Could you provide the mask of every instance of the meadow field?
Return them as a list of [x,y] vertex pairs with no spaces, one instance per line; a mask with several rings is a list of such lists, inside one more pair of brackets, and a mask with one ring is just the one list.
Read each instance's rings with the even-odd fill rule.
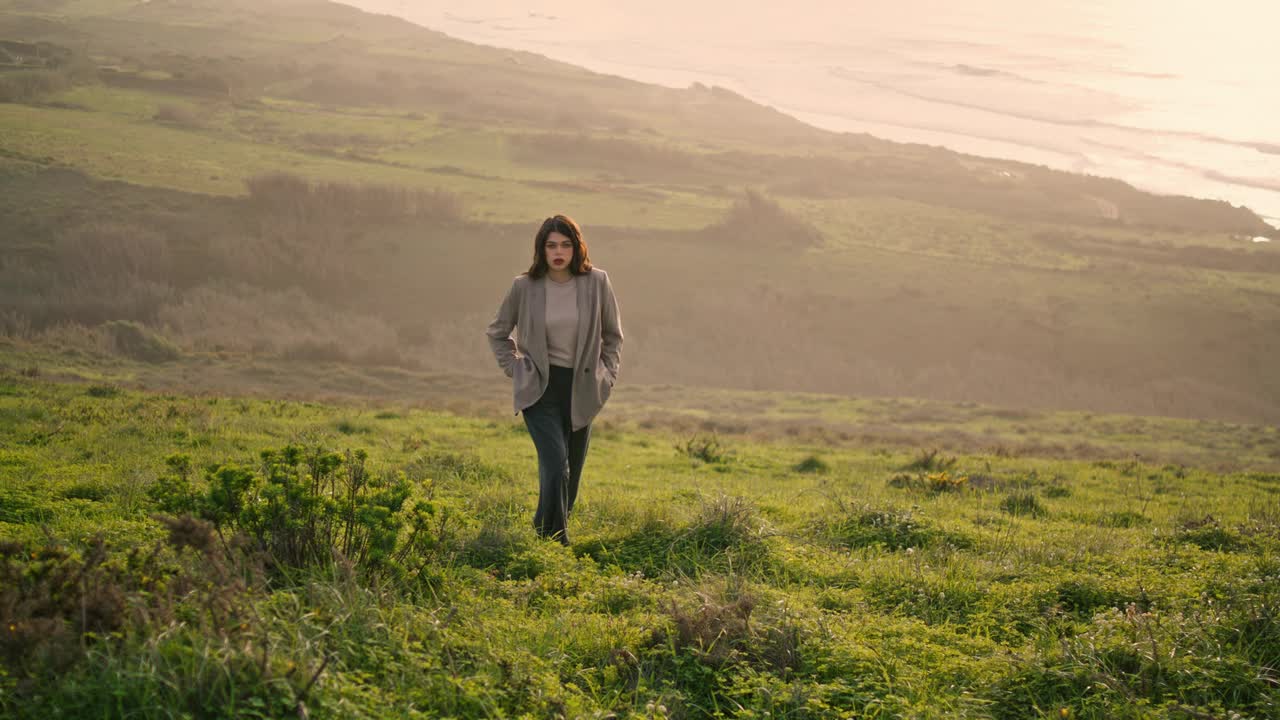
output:
[[[504,414],[486,417],[389,401],[289,401],[209,392],[139,391],[109,382],[53,382],[9,355],[0,385],[0,610],[4,627],[0,706],[8,717],[659,717],[1268,718],[1280,714],[1280,475],[1244,462],[1215,471],[1124,454],[1088,459],[1046,457],[1008,445],[956,454],[906,442],[764,435],[647,423],[629,406],[661,388],[637,389],[597,424],[569,548],[536,540],[530,524],[537,467],[523,424]],[[1115,426],[1137,423],[1147,440],[1177,447],[1197,434],[1137,418],[1105,417],[1073,434],[1079,442],[1115,440]],[[842,399],[744,396],[721,403],[820,410]],[[1275,447],[1275,428],[1236,427],[1232,436]]]
[[[522,53],[470,45],[401,21],[318,0],[0,0],[0,716],[19,718],[1056,718],[1280,719],[1280,259],[1279,234],[1242,206],[1141,192],[1117,181],[815,129],[718,87],[652,87]],[[620,296],[626,339],[621,383],[596,427],[569,548],[536,540],[530,523],[537,483],[534,451],[481,335],[511,277],[527,266],[533,229],[554,211],[576,216]]]

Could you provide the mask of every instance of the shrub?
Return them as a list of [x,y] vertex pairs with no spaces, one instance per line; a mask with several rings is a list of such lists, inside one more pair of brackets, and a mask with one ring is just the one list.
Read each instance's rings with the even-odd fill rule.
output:
[[[677,660],[682,656],[718,670],[736,666],[752,667],[786,678],[801,667],[801,637],[799,627],[784,609],[779,613],[757,612],[759,600],[737,580],[731,579],[721,587],[708,589],[695,593],[696,602],[692,608],[669,599],[664,608],[672,626],[654,632],[652,645],[665,647],[674,653]],[[687,678],[699,686],[695,692],[708,692],[701,673],[681,673],[677,671],[675,676]]]
[[926,487],[933,492],[950,492],[965,489],[968,485],[968,477],[963,475],[953,475],[947,471],[925,474]]
[[200,499],[193,490],[190,481],[192,470],[191,457],[181,454],[173,454],[166,458],[168,473],[160,475],[147,491],[148,496],[158,509],[170,515],[185,515],[199,512]]
[[67,74],[61,71],[44,69],[9,72],[0,72],[0,103],[22,103],[37,100],[44,96],[67,88],[70,84]]
[[732,452],[726,450],[716,435],[701,435],[695,434],[684,441],[675,445],[675,449],[680,453],[693,459],[709,464],[722,464],[729,461]]
[[1104,514],[1099,520],[1099,524],[1105,527],[1126,528],[1130,528],[1142,526],[1150,524],[1151,520],[1144,515],[1140,513],[1132,511],[1119,511]]
[[1061,498],[1071,496],[1071,489],[1067,486],[1056,482],[1046,486],[1043,490],[1044,496],[1048,498]]
[[482,524],[475,536],[465,542],[458,556],[459,561],[476,568],[491,569],[505,574],[514,561],[529,549],[528,537],[512,531],[509,523],[498,520],[491,520]]
[[152,497],[170,509],[191,506],[221,532],[245,533],[263,553],[269,565],[278,572],[329,564],[340,559],[371,579],[400,579],[415,582],[430,561],[449,550],[453,539],[453,517],[449,507],[433,500],[430,485],[427,496],[411,501],[411,487],[403,473],[388,477],[369,474],[364,451],[337,453],[291,445],[279,450],[262,450],[259,472],[232,465],[215,465],[205,472],[206,489],[202,493],[191,490],[184,474],[190,470],[186,456],[171,456],[169,463],[175,474],[154,486]]
[[291,658],[281,658],[256,605],[264,596],[263,575],[242,546],[220,542],[212,526],[189,516],[161,519],[168,536],[150,548],[118,549],[95,537],[80,554],[57,545],[30,547],[17,543],[0,543],[0,628],[0,715],[7,717],[52,717],[101,715],[103,698],[109,696],[112,711],[122,715],[147,715],[164,706],[195,718],[241,716],[245,708],[260,708],[268,717],[307,716],[306,696],[328,662],[323,660],[297,674]]
[[370,426],[352,421],[344,418],[336,422],[334,427],[340,433],[345,435],[362,434],[368,434],[373,430]]
[[788,245],[794,247],[817,246],[822,243],[822,234],[809,223],[784,209],[774,200],[755,190],[748,189],[740,199],[735,202],[721,222],[703,229],[702,234],[713,241],[731,243],[741,246],[774,246],[780,238],[785,238]]
[[168,340],[137,322],[117,320],[108,322],[104,326],[117,352],[130,358],[149,363],[160,363],[178,359],[181,355],[180,350]]
[[1048,511],[1033,493],[1013,493],[1006,496],[1002,501],[1000,506],[1002,510],[1009,514],[1017,516],[1028,516],[1039,518],[1047,515]]
[[5,665],[24,674],[40,670],[63,671],[81,657],[81,641],[89,634],[107,634],[121,629],[129,618],[130,610],[126,598],[127,591],[138,590],[137,577],[107,563],[107,550],[101,539],[92,542],[85,555],[80,557],[60,547],[50,546],[32,551],[16,543],[0,545],[0,626],[8,631],[0,633],[0,655]]
[[764,550],[761,546],[763,527],[753,504],[746,498],[721,494],[711,500],[703,502],[699,516],[688,532],[690,542],[704,554],[713,555],[729,550],[748,551],[751,555]]
[[63,497],[69,499],[77,499],[98,502],[103,500],[109,495],[109,491],[104,485],[94,482],[81,482],[70,487],[63,493]]
[[828,464],[819,457],[811,455],[805,458],[792,467],[794,471],[800,473],[824,473],[828,472],[830,468]]
[[385,362],[396,355],[397,332],[383,320],[319,302],[299,287],[276,291],[241,283],[213,283],[184,292],[180,300],[159,309],[158,322],[194,347],[243,351],[256,353],[275,352],[290,360],[305,362]]
[[900,469],[910,472],[939,472],[948,471],[955,467],[957,460],[955,456],[949,457],[943,456],[939,449],[922,450],[917,457]]
[[6,308],[0,310],[0,336],[19,339],[28,337],[32,330],[30,319],[24,314],[15,310]]
[[78,286],[100,287],[103,276],[143,279],[166,283],[174,268],[174,251],[167,236],[163,233],[143,225],[109,219],[98,219],[77,224],[59,233],[54,243],[54,252],[58,272],[64,282]]
[[167,104],[159,106],[152,119],[158,122],[192,128],[201,128],[204,124],[200,119],[191,109],[177,105]]
[[1248,544],[1240,534],[1228,528],[1223,527],[1219,521],[1210,514],[1200,518],[1184,519],[1170,540],[1176,543],[1188,543],[1209,551],[1232,552],[1246,548]]
[[955,474],[945,470],[931,473],[920,472],[915,474],[903,473],[897,473],[886,482],[891,487],[932,492],[932,493],[953,492],[970,488],[970,476]]
[[261,213],[289,217],[300,221],[343,222],[357,221],[363,222],[411,219],[429,219],[445,221],[460,221],[464,213],[463,203],[458,196],[444,190],[427,190],[383,185],[334,182],[312,182],[298,176],[286,173],[270,173],[255,176],[246,181],[250,204]]

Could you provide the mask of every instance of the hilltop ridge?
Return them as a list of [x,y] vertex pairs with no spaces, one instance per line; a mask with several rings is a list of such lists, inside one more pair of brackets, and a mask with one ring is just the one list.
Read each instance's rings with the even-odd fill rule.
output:
[[651,87],[539,57],[461,42],[405,22],[326,2],[23,2],[0,0],[0,39],[57,45],[73,53],[55,66],[0,73],[0,215],[8,232],[0,241],[0,332],[23,341],[85,353],[112,352],[111,323],[137,323],[183,352],[255,354],[288,360],[483,372],[492,362],[478,335],[510,275],[526,264],[530,220],[561,210],[577,216],[627,304],[627,381],[872,396],[1267,422],[1280,418],[1280,378],[1267,370],[1280,347],[1280,251],[1239,239],[1268,232],[1254,213],[1225,203],[1144,193],[1120,181],[815,129],[719,87]]

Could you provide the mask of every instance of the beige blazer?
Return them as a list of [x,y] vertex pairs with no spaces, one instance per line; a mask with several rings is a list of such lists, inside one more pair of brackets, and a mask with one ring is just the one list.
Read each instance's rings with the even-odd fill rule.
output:
[[[605,404],[618,375],[623,337],[617,303],[607,273],[598,267],[577,277],[578,325],[572,391],[571,422],[573,431],[586,427]],[[527,275],[519,275],[514,281],[486,332],[491,349],[504,373],[513,380],[513,399],[516,414],[537,402],[549,384],[549,365],[545,322],[547,277],[534,280]]]

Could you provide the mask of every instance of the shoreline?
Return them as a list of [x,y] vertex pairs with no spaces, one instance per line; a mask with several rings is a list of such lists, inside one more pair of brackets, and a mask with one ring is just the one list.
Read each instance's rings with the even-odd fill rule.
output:
[[[866,133],[891,142],[933,145],[966,154],[1045,166],[1062,171],[1118,179],[1146,192],[1218,200],[1246,208],[1280,232],[1280,188],[1269,178],[1280,177],[1280,143],[1272,138],[1235,138],[1226,127],[1190,129],[1159,121],[1186,98],[1153,94],[1155,85],[1127,87],[1127,80],[1151,83],[1177,82],[1177,74],[1142,72],[1143,67],[1078,65],[1069,48],[1029,57],[1015,45],[1002,56],[981,59],[958,52],[936,55],[959,41],[970,52],[987,52],[991,44],[960,38],[917,38],[868,36],[862,45],[829,45],[820,53],[795,53],[748,41],[723,47],[742,53],[755,48],[764,51],[730,67],[717,66],[713,46],[697,48],[637,45],[634,28],[612,27],[582,43],[549,44],[541,40],[549,30],[559,35],[575,26],[565,13],[466,17],[403,3],[394,11],[390,0],[346,0],[375,12],[385,12],[463,41],[536,54],[595,72],[678,90],[696,83],[722,87],[813,127],[832,132]],[[1057,64],[1027,70],[1018,65],[1029,58]],[[800,88],[794,78],[806,73],[813,81]],[[620,57],[618,47],[631,47],[631,57]]]

